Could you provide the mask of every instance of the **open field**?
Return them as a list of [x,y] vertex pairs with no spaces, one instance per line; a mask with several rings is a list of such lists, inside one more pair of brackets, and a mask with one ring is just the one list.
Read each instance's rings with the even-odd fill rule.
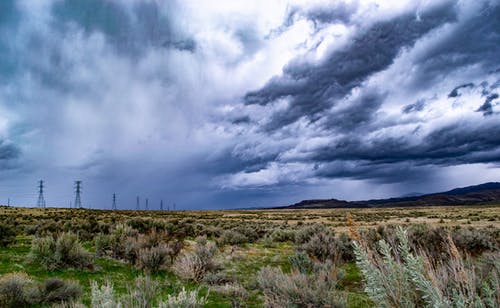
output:
[[[0,276],[0,306],[43,306],[59,305],[63,300],[76,307],[80,305],[97,307],[105,305],[95,299],[105,293],[115,301],[110,307],[121,301],[124,307],[165,307],[176,306],[174,297],[185,289],[199,299],[199,306],[214,307],[239,307],[284,306],[299,307],[309,303],[313,307],[329,306],[367,307],[376,305],[373,295],[366,291],[368,275],[353,248],[352,241],[356,240],[364,250],[376,254],[377,240],[384,239],[393,246],[393,253],[402,241],[397,235],[396,226],[403,226],[407,230],[412,253],[416,254],[424,248],[428,252],[423,261],[437,266],[439,262],[458,262],[457,255],[468,256],[466,264],[473,263],[475,268],[494,266],[488,271],[497,275],[500,268],[500,206],[479,206],[475,207],[450,207],[299,210],[183,211],[116,211],[73,209],[37,209],[0,207]],[[59,295],[48,298],[43,295],[48,279],[55,277],[74,282],[72,286],[53,291]],[[15,301],[9,296],[13,281],[24,280],[18,289],[31,288],[21,301]],[[403,265],[405,259],[395,253],[395,260]],[[14,280],[9,273],[24,273],[30,277],[19,275]],[[482,283],[489,283],[487,279],[474,272]],[[113,284],[112,292],[102,287],[108,283]],[[477,291],[481,298],[487,296],[486,291]],[[444,290],[441,295],[444,301],[449,290]],[[100,286],[92,291],[92,282]],[[401,296],[420,296],[416,293]],[[33,300],[29,295],[38,292]],[[138,305],[140,296],[144,301]],[[387,267],[380,271],[391,271]],[[433,276],[426,272],[425,277]]]

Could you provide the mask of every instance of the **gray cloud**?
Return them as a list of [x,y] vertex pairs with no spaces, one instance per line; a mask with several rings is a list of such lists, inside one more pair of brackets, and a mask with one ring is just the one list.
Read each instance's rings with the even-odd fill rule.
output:
[[[232,2],[229,6],[217,2],[84,0],[9,1],[0,2],[0,141],[0,167],[5,171],[0,181],[13,181],[12,187],[30,186],[41,177],[47,181],[49,202],[60,205],[72,199],[72,179],[84,180],[85,203],[105,207],[113,191],[118,193],[121,207],[134,207],[135,196],[149,197],[152,204],[176,202],[180,208],[208,207],[212,208],[283,204],[305,198],[332,197],[333,186],[342,198],[353,199],[353,187],[362,187],[366,197],[380,197],[416,186],[434,189],[447,183],[439,174],[467,169],[468,176],[452,178],[487,180],[499,162],[498,97],[499,7],[494,1],[434,2],[430,4],[410,2],[394,7],[383,2],[373,6],[360,1],[330,3]],[[31,202],[26,191],[16,192],[26,205]],[[0,190],[0,199],[14,193]],[[472,163],[482,174],[467,167]]]
[[418,112],[423,110],[425,108],[426,102],[425,100],[421,99],[414,103],[406,106],[401,110],[405,113],[407,113]]
[[492,102],[498,98],[500,96],[496,93],[494,93],[487,96],[485,101],[477,111],[479,112],[483,112],[483,115],[487,116],[488,115],[492,115],[493,113],[493,107]]
[[0,160],[10,160],[18,158],[20,156],[20,152],[19,148],[12,144],[9,144],[2,140],[0,140]]
[[56,24],[64,31],[71,31],[72,23],[76,23],[79,28],[84,30],[88,34],[97,31],[105,34],[109,42],[113,44],[119,53],[137,55],[151,47],[162,47],[193,51],[196,45],[193,40],[184,36],[174,24],[173,17],[178,9],[176,2],[163,3],[152,1],[137,1],[125,6],[120,1],[112,0],[103,1],[97,0],[67,0],[56,3],[52,9]]
[[265,129],[274,130],[292,123],[305,116],[313,120],[322,112],[330,107],[354,88],[358,86],[371,75],[388,67],[403,47],[411,45],[419,38],[429,31],[454,19],[454,7],[447,4],[423,14],[420,20],[416,19],[414,14],[407,14],[388,21],[378,22],[357,36],[345,49],[334,52],[325,62],[315,66],[296,64],[292,63],[285,68],[283,76],[272,79],[265,87],[257,91],[246,94],[245,99],[246,104],[256,104],[265,105],[274,102],[279,99],[288,99],[290,107],[283,111],[275,114]]
[[[497,62],[499,26],[497,16],[500,12],[499,4],[490,2],[478,3],[474,10],[467,6],[461,7],[448,3],[418,14],[418,18],[410,13],[377,23],[356,35],[352,43],[334,52],[324,61],[316,65],[293,60],[284,70],[283,75],[272,79],[261,89],[247,93],[244,99],[246,104],[271,105],[283,100],[288,102],[287,107],[271,114],[262,129],[266,132],[291,138],[300,134],[284,129],[287,125],[297,127],[296,123],[309,122],[308,131],[326,140],[326,144],[306,149],[298,145],[288,151],[294,155],[285,155],[287,163],[299,162],[313,166],[316,177],[361,179],[387,183],[416,179],[433,178],[442,166],[458,166],[464,164],[484,163],[497,164],[499,160],[500,141],[498,127],[492,119],[482,122],[462,118],[446,124],[439,124],[426,116],[442,109],[443,104],[449,104],[449,110],[457,110],[463,106],[465,100],[486,96],[483,106],[469,111],[479,111],[486,115],[494,115],[492,103],[497,97],[481,79],[489,76],[496,79],[496,74],[488,69]],[[480,67],[476,77],[481,81],[461,83],[449,92],[436,92],[431,83],[439,84],[438,78],[446,76],[453,81],[457,72],[473,65]],[[386,105],[397,95],[400,100],[402,95],[414,100],[414,93],[425,92],[429,93],[410,104],[402,104],[400,119],[386,115]],[[377,79],[400,67],[411,71],[407,82],[399,87],[398,79],[394,80],[395,84],[377,84]],[[469,89],[468,98],[463,98],[463,89]],[[397,127],[404,127],[398,134]],[[475,87],[481,83],[483,89]]]
[[460,89],[473,88],[475,85],[472,83],[465,83],[467,84],[463,84],[456,87],[448,94],[448,97],[459,97],[460,95],[459,91]]

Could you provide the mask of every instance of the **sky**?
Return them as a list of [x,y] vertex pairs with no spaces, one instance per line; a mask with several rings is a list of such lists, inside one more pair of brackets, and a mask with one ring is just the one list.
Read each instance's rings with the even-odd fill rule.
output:
[[149,0],[1,0],[0,5],[0,204],[36,206],[38,180],[44,180],[47,206],[70,206],[74,199],[74,180],[82,180],[82,206],[96,208],[111,208],[113,192],[117,195],[117,208],[135,208],[137,195],[143,208],[146,197],[151,209],[176,205],[178,209],[223,209],[287,205],[305,199],[331,198],[354,200],[399,196],[416,192],[425,193],[500,180],[500,0],[420,1],[339,1],[257,0],[251,1]]

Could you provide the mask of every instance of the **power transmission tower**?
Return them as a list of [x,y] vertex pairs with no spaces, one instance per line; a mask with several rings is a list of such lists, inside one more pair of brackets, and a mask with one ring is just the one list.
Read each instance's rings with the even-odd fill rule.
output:
[[74,207],[77,208],[82,208],[81,197],[81,185],[82,181],[78,180],[79,181],[75,181],[75,200]]
[[148,202],[148,198],[146,198],[145,203],[145,210],[149,210]]
[[113,197],[112,210],[117,210],[116,199],[116,193],[113,193]]
[[176,204],[174,202],[173,207],[173,211],[177,210],[176,209]]
[[161,200],[160,205],[160,210],[163,211],[163,200]]
[[37,206],[40,208],[45,208],[46,206],[46,205],[43,193],[44,185],[44,181],[40,179],[38,189],[39,187],[39,193],[38,197]]
[[7,204],[10,208],[10,198],[8,198],[8,204]]
[[140,207],[139,196],[137,196],[136,203],[136,210],[140,210]]

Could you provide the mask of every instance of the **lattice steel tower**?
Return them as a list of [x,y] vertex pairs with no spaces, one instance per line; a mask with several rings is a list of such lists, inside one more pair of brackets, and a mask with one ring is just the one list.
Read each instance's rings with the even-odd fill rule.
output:
[[160,210],[163,211],[163,200],[161,200],[160,205]]
[[117,210],[116,199],[116,193],[113,193],[113,197],[112,210]]
[[145,210],[149,210],[148,199],[149,198],[146,198],[145,203]]
[[77,208],[82,208],[81,197],[81,185],[82,181],[78,180],[79,181],[75,181],[75,200],[74,207]]
[[40,208],[45,208],[46,206],[46,205],[43,193],[44,187],[44,181],[40,179],[38,189],[39,187],[39,193],[38,197],[37,206]]
[[140,205],[139,196],[137,196],[136,203],[136,210],[140,210]]

